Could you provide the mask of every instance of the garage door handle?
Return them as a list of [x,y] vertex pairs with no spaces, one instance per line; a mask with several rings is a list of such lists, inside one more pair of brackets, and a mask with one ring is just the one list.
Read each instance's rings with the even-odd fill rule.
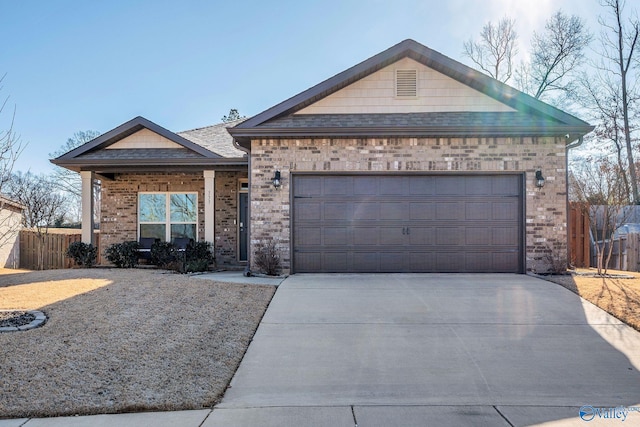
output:
[[409,227],[403,227],[402,230],[403,235],[408,235],[410,234],[409,229]]

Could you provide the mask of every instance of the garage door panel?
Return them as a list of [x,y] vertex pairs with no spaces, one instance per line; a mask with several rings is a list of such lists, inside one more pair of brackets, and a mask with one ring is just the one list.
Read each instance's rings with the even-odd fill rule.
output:
[[509,175],[499,176],[501,175],[497,175],[492,177],[492,194],[502,196],[521,196],[520,181],[517,176]]
[[407,219],[407,211],[405,205],[397,202],[384,202],[379,204],[379,216],[380,220],[387,221],[391,221],[402,220]]
[[293,200],[292,212],[293,268],[295,272],[387,272],[400,271],[427,272],[521,272],[523,261],[523,196],[521,175],[383,175],[313,175],[293,174],[292,178]]
[[328,176],[324,178],[323,195],[345,195],[353,193],[352,184],[353,178],[348,176]]
[[323,229],[323,244],[326,246],[343,246],[349,244],[348,233],[348,227],[327,227]]
[[321,257],[323,266],[319,271],[326,272],[347,272],[351,271],[349,264],[350,254],[346,252],[324,252]]
[[440,220],[457,220],[464,219],[464,211],[463,207],[460,202],[435,201],[436,205],[436,214],[435,219]]
[[380,264],[380,272],[400,272],[407,271],[407,267],[405,265],[406,258],[406,254],[402,252],[387,252],[380,256],[379,262]]
[[465,266],[465,271],[485,272],[489,272],[493,270],[493,257],[492,253],[488,252],[472,252],[464,254]]
[[323,181],[321,177],[316,177],[310,176],[306,179],[297,181],[296,184],[296,195],[301,197],[320,196],[322,195],[322,183]]
[[423,202],[410,202],[409,207],[409,220],[428,220],[436,218],[435,210],[437,206],[433,203]]
[[516,246],[518,242],[519,238],[519,233],[517,227],[493,227],[492,230],[492,241],[493,245],[500,246]]
[[498,220],[517,221],[519,217],[519,209],[518,204],[516,199],[511,201],[503,202],[494,202],[492,205],[492,219]]
[[362,252],[354,252],[352,257],[353,261],[353,265],[358,266],[364,271],[375,272],[379,272],[379,253],[374,251],[368,252]]
[[465,231],[464,227],[440,227],[436,229],[436,244],[442,246],[459,246],[465,244]]
[[377,180],[369,178],[371,177],[353,176],[353,183],[354,195],[359,196],[374,196],[378,194],[378,184]]
[[467,202],[465,205],[465,220],[490,220],[492,214],[491,203],[487,202]]
[[436,195],[452,195],[461,196],[465,194],[465,181],[463,177],[457,176],[435,176],[436,184]]
[[353,239],[353,244],[360,246],[368,246],[372,245],[376,246],[379,244],[378,227],[352,227]]
[[322,252],[296,252],[295,257],[296,263],[303,267],[307,271],[314,271],[321,272],[323,267],[323,256]]
[[465,245],[482,245],[487,246],[491,244],[492,240],[492,230],[488,228],[484,227],[467,227],[465,230]]
[[432,176],[416,176],[409,179],[409,194],[414,196],[425,195],[435,195],[435,178]]
[[343,202],[327,202],[322,205],[323,217],[324,220],[332,221],[339,220],[345,221],[351,218],[350,206],[349,203]]
[[353,215],[352,219],[355,221],[362,220],[376,220],[380,217],[380,213],[379,204],[376,202],[359,202],[357,201],[352,204],[353,208]]
[[388,195],[394,196],[403,194],[406,186],[404,177],[399,176],[397,177],[390,177],[378,178],[379,184],[379,194],[383,196]]
[[404,245],[406,240],[401,227],[393,226],[395,227],[388,227],[382,226],[378,228],[379,232],[379,240],[381,244],[388,246],[400,246]]
[[489,176],[477,176],[472,179],[466,179],[465,194],[471,196],[492,195],[492,185],[493,177]]
[[322,228],[318,226],[301,226],[297,228],[295,235],[294,242],[296,246],[318,246],[322,245]]
[[315,202],[308,199],[302,199],[296,201],[296,208],[294,214],[294,219],[298,224],[302,221],[317,220],[321,220],[322,204],[319,202]]
[[409,244],[412,246],[420,245],[422,246],[435,244],[435,236],[436,230],[432,227],[422,226],[418,226],[412,225],[409,229]]

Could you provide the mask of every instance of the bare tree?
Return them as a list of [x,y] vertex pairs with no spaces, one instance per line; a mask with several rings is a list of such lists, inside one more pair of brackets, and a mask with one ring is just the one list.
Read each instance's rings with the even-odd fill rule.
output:
[[497,25],[490,22],[485,25],[482,30],[480,35],[480,39],[476,41],[470,40],[464,43],[464,47],[463,54],[471,59],[480,69],[494,78],[503,82],[507,82],[511,78],[513,71],[513,61],[518,52],[517,45],[518,36],[514,28],[516,22],[512,19],[505,17],[499,21]]
[[568,16],[561,11],[557,11],[551,18],[546,21],[544,31],[533,34],[531,49],[531,58],[530,62],[522,64],[516,72],[516,81],[519,88],[540,100],[546,94],[555,93],[566,94],[574,91],[575,80],[573,74],[584,62],[584,51],[592,40],[592,36],[586,28],[582,19],[574,15]]
[[584,214],[590,218],[591,233],[595,242],[597,265],[597,274],[606,274],[613,250],[613,237],[616,231],[623,225],[630,210],[626,209],[629,205],[628,194],[625,190],[621,177],[619,166],[605,157],[587,159],[577,167],[570,176],[570,196],[573,201],[577,201]]
[[[0,213],[0,247],[10,243],[15,237],[17,232],[21,225],[11,213],[17,207],[11,201],[2,196],[6,191],[7,184],[11,177],[14,166],[24,147],[14,130],[14,124],[16,109],[14,105],[13,110],[10,114],[6,124],[6,128],[0,130]],[[8,95],[4,100],[0,101],[0,116],[2,116],[9,101]],[[0,79],[1,84],[5,76],[1,76]]]
[[640,76],[638,45],[640,34],[640,22],[637,17],[625,18],[625,2],[620,0],[601,0],[601,5],[607,10],[607,16],[598,18],[601,28],[600,38],[599,61],[592,63],[593,72],[584,75],[581,80],[581,93],[579,99],[580,103],[591,111],[593,117],[597,122],[598,135],[613,143],[619,166],[619,173],[623,175],[629,198],[633,204],[640,204],[640,194],[638,188],[638,178],[634,153],[637,148],[634,135],[638,128],[640,115],[640,90],[638,83]]
[[36,230],[38,237],[38,268],[43,270],[44,258],[44,242],[49,229],[60,215],[64,215],[64,208],[66,201],[63,195],[58,192],[52,179],[44,175],[35,175],[29,172],[25,173],[18,172],[12,175],[11,179],[8,183],[9,193],[10,197],[24,206],[23,217],[23,226]]
[[[72,216],[74,221],[80,221],[81,212],[82,186],[80,175],[76,172],[59,166],[55,166],[52,178],[56,188],[65,193],[69,202],[69,205],[74,207]],[[58,157],[98,137],[100,133],[93,130],[75,132],[72,137],[67,139],[66,143],[53,153],[49,153],[49,157],[54,158]],[[95,220],[98,224],[100,220],[100,181],[96,179],[94,182],[94,206],[96,206],[95,213],[96,217]]]

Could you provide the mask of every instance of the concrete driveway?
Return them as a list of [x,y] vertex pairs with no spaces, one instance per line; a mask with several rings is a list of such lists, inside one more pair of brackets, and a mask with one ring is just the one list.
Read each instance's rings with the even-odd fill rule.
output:
[[[640,414],[632,411],[640,401],[640,334],[558,285],[524,275],[410,274],[342,275],[306,274],[289,277],[279,288],[221,404],[209,416],[203,426],[360,426],[489,426],[568,425],[585,426],[578,412],[596,411],[589,425],[612,425],[607,413],[621,421],[626,409],[626,425],[640,424]],[[623,408],[616,412],[598,412],[602,408]]]

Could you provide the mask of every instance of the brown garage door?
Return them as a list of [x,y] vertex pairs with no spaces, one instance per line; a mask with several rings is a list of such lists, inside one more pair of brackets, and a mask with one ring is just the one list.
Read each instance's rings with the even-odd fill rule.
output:
[[295,174],[293,178],[293,271],[298,272],[522,272],[523,207],[522,176],[506,174],[486,175],[320,175]]

